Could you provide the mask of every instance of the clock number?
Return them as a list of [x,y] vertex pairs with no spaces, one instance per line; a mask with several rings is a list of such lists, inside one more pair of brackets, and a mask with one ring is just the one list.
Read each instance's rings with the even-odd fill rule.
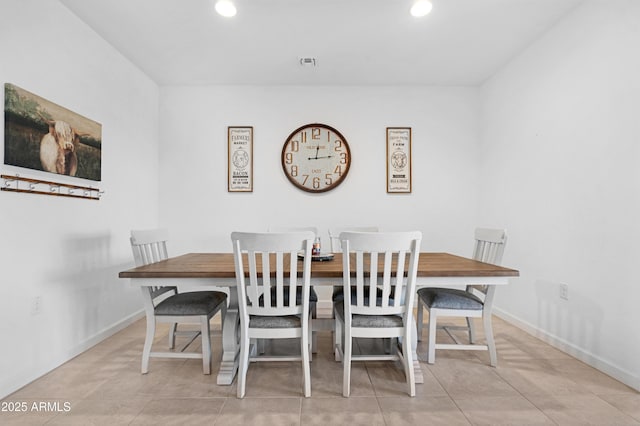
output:
[[338,174],[338,176],[342,176],[342,170],[340,166],[341,165],[337,165],[334,171],[335,174]]
[[291,168],[291,176],[296,177],[298,174],[298,166],[294,165]]
[[312,139],[318,139],[320,138],[321,130],[320,128],[312,128]]
[[307,141],[307,137],[305,136],[307,136],[305,131],[302,131],[301,134],[301,141],[302,143],[306,143]]
[[335,145],[334,151],[335,150],[337,152],[341,150],[342,148],[342,141],[338,139],[334,141]]
[[313,180],[313,188],[315,189],[319,189],[320,187],[320,177],[314,177]]
[[291,152],[289,152],[285,154],[285,163],[288,164],[292,164],[293,160],[293,156]]
[[307,174],[303,175],[303,180],[302,184],[303,186],[306,185],[307,179],[308,181],[309,176],[310,175]]
[[325,173],[325,185],[328,186],[332,185],[333,181],[332,175],[331,173],[327,173],[326,175]]
[[295,140],[291,141],[291,151],[294,152],[298,152],[299,150],[299,141]]
[[347,162],[347,154],[345,152],[341,152],[343,153],[340,153],[340,163],[342,164],[346,164]]

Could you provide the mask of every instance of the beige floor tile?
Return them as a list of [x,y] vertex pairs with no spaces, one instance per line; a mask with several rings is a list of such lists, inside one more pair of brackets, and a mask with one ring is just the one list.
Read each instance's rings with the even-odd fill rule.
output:
[[464,415],[452,400],[448,397],[437,396],[421,397],[419,396],[414,398],[402,397],[379,397],[378,401],[387,425],[416,425],[420,424],[437,425],[468,425],[470,424]]
[[569,394],[573,395],[590,393],[589,390],[577,383],[569,377],[560,374],[548,360],[530,359],[532,360],[514,362],[514,361],[501,363],[495,370],[499,376],[507,382],[523,395],[556,395]]
[[633,394],[638,394],[634,390],[609,376],[589,366],[574,358],[567,360],[550,360],[548,361],[559,374],[570,379],[591,392],[598,395]]
[[211,425],[216,422],[226,401],[224,398],[205,398],[173,399],[170,398],[166,399],[155,399],[147,403],[136,418],[130,424],[133,426],[154,425]]
[[451,359],[437,359],[435,363],[427,367],[447,393],[453,398],[471,398],[480,395],[505,396],[512,396],[519,395],[517,391],[510,385],[497,373],[495,368],[485,364],[476,359],[474,361]]
[[[302,380],[303,382],[302,368],[299,362],[261,362],[251,363],[247,372],[246,391],[246,397],[299,397],[303,396]],[[313,390],[313,381],[312,383],[312,392]]]
[[184,364],[172,370],[170,375],[163,382],[161,387],[156,388],[154,395],[163,398],[201,398],[224,397],[232,395],[232,387],[217,385],[217,368],[219,364],[215,362],[213,364],[211,374],[207,375],[203,374],[202,365],[201,360],[187,360]]
[[[343,364],[340,362],[335,362],[332,357],[332,360],[320,359],[314,360],[311,365],[311,370],[312,396],[325,397],[341,397],[343,392]],[[351,395],[356,397],[369,396],[374,396],[375,394],[367,369],[363,363],[352,363],[351,376]]]
[[[380,397],[401,396],[408,396],[408,388],[404,369],[399,361],[397,362],[387,362],[386,366],[381,368],[379,367],[373,368],[368,366],[367,370],[376,395]],[[432,397],[437,396],[447,396],[446,392],[428,368],[422,367],[424,383],[420,384],[416,384],[416,396]]]
[[496,397],[479,395],[473,398],[465,399],[454,399],[454,401],[470,422],[475,425],[551,425],[555,423],[540,410],[522,396]]
[[301,401],[302,398],[247,398],[241,399],[229,398],[225,403],[217,420],[216,424],[227,426],[238,425],[273,426],[300,425]]
[[69,362],[45,375],[41,378],[27,385],[10,396],[13,398],[50,399],[71,400],[80,399],[92,392],[107,381],[107,379],[98,375],[94,374],[90,366]]
[[149,401],[149,399],[133,398],[128,399],[110,400],[87,400],[71,401],[70,411],[60,413],[51,420],[47,425],[59,425],[63,426],[72,425],[77,425],[81,426],[90,425],[127,425],[140,413],[143,408]]
[[304,425],[363,425],[372,426],[385,424],[384,419],[380,410],[376,397],[354,397],[346,398],[338,397],[336,398],[315,398],[311,399],[307,398],[302,398],[301,424]]
[[153,396],[171,379],[184,364],[185,360],[159,360],[152,364],[149,373],[143,375],[140,371],[140,363],[136,361],[123,364],[115,363],[101,365],[91,374],[106,379],[103,383],[83,396],[84,399],[120,399],[126,396],[136,397],[137,396]]
[[556,395],[552,396],[528,396],[527,398],[539,409],[559,425],[578,425],[582,426],[591,425],[636,425],[640,424],[630,416],[624,413],[602,399],[595,395]]
[[625,413],[631,416],[636,420],[640,422],[640,393],[632,393],[629,394],[602,395],[601,398],[620,410]]

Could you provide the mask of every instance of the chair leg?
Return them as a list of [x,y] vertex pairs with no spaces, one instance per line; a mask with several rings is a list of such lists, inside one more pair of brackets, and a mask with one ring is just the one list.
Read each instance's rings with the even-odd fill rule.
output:
[[146,334],[142,357],[141,374],[147,374],[149,370],[149,362],[151,350],[155,334],[155,330],[156,324],[153,315],[147,315],[146,319],[147,321]]
[[239,361],[239,365],[237,373],[237,398],[244,398],[246,389],[246,379],[249,362],[250,339],[246,336],[246,332],[243,332],[241,337],[240,348]]
[[476,337],[475,328],[473,320],[474,319],[470,317],[466,317],[467,327],[468,327],[469,339],[470,343],[473,344],[476,342]]
[[432,365],[435,361],[436,332],[436,326],[437,316],[433,310],[429,310],[429,324],[428,349],[427,362]]
[[417,331],[417,339],[418,341],[422,341],[423,319],[424,304],[423,303],[420,297],[417,297],[417,312],[416,319]]
[[309,357],[309,362],[312,362],[313,358],[313,347],[312,340],[316,333],[312,331],[312,321],[310,317],[309,321],[308,336],[308,341],[307,339],[308,344],[307,346]]
[[311,348],[310,335],[312,333],[305,332],[303,331],[301,338],[301,355],[302,359],[303,381],[303,388],[305,397],[311,397],[311,389],[310,366],[310,357],[312,352]]
[[410,336],[405,336],[402,340],[402,346],[405,374],[408,388],[408,392],[409,396],[414,397],[415,395],[415,378],[413,362],[412,353],[411,340]]
[[342,342],[343,340],[343,324],[337,318],[337,316],[334,311],[334,317],[336,318],[334,322],[335,326],[334,329],[334,355],[336,363],[342,360],[340,353],[343,348]]
[[483,313],[483,322],[486,339],[489,352],[490,360],[490,364],[493,368],[497,366],[497,353],[493,334],[491,317],[491,313]]
[[343,397],[350,397],[350,377],[351,369],[352,347],[352,339],[351,335],[349,331],[345,330],[345,336],[343,348]]
[[168,345],[169,349],[173,349],[175,346],[175,340],[177,329],[177,323],[172,323],[170,324],[168,340],[169,339]]
[[202,347],[203,369],[203,373],[207,375],[211,374],[211,362],[212,356],[211,349],[210,328],[209,317],[205,315],[201,317],[201,335]]

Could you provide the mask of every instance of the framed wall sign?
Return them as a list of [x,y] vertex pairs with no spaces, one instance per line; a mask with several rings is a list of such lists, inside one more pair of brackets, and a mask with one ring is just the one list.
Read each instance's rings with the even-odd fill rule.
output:
[[253,126],[228,126],[228,192],[253,192]]
[[407,127],[387,127],[386,132],[386,154],[387,193],[411,193],[411,128]]

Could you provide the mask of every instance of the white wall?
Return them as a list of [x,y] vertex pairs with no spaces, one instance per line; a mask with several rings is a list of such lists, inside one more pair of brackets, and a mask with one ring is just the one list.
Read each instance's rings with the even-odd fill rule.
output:
[[[477,198],[478,90],[469,88],[263,87],[166,87],[161,89],[161,222],[170,228],[175,238],[172,245],[174,251],[215,250],[231,250],[229,235],[232,230],[266,230],[270,226],[318,226],[322,235],[331,226],[376,225],[388,230],[419,229],[424,232],[423,247],[428,250],[448,250],[469,254],[471,249],[469,238],[475,225]],[[321,194],[311,194],[295,188],[285,177],[280,163],[282,147],[287,136],[302,124],[320,122],[333,126],[344,135],[350,146],[353,160],[347,179],[334,190]],[[413,133],[413,192],[409,194],[386,194],[385,131],[386,126],[410,126]],[[254,127],[254,193],[227,193],[227,126],[248,125]]]
[[[476,224],[478,161],[478,90],[469,88],[265,87],[166,87],[161,89],[160,113],[161,119],[161,222],[172,231],[172,250],[174,254],[192,251],[231,251],[230,233],[235,230],[265,231],[271,226],[317,226],[328,250],[328,227],[377,225],[384,230],[423,230],[423,250],[446,251],[469,255],[472,248],[470,237]],[[294,187],[285,177],[281,165],[282,146],[290,133],[301,125],[315,122],[325,123],[338,129],[349,142],[353,160],[347,179],[334,190],[321,194],[310,194]],[[386,194],[385,131],[386,126],[408,126],[412,128],[413,190],[411,194]],[[227,126],[247,125],[254,127],[254,193],[227,193]],[[320,299],[329,300],[328,294],[320,294]]]
[[[117,277],[117,272],[132,264],[128,238],[129,228],[157,225],[158,188],[157,184],[158,87],[59,3],[45,0],[3,0],[0,4],[0,83],[10,82],[102,124],[102,180],[98,186],[106,191],[101,201],[95,201],[4,192],[0,193],[0,264],[2,292],[0,299],[0,398],[15,390],[76,355],[122,326],[142,309],[139,292]],[[2,174],[14,174],[83,185],[96,184],[91,181],[59,176],[1,165]],[[31,309],[35,297],[41,297],[41,313],[32,316]],[[0,126],[0,139],[4,140],[4,126]]]
[[[480,198],[480,221],[504,224],[510,230],[510,241],[503,262],[521,269],[521,280],[498,293],[496,303],[502,315],[518,323],[550,342],[640,390],[640,285],[634,271],[640,258],[640,56],[640,2],[628,0],[586,2],[484,85],[482,92],[481,173],[483,177]],[[559,283],[569,284],[568,302],[559,298]]]

